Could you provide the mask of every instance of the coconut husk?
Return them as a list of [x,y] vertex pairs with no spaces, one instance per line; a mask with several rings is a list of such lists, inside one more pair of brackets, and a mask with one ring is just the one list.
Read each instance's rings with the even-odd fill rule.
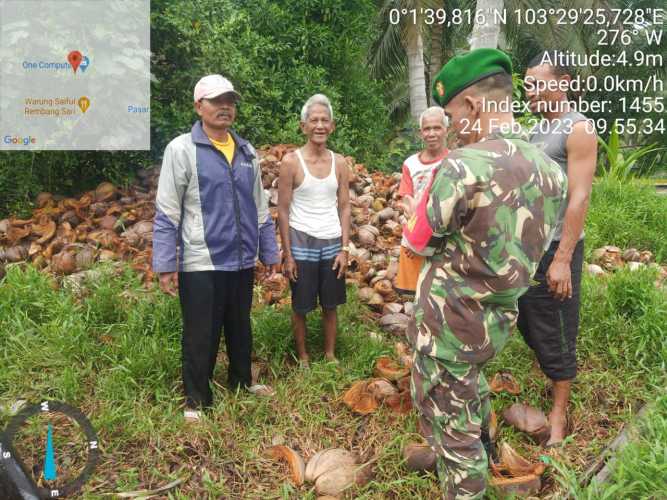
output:
[[382,316],[379,321],[380,326],[386,331],[393,334],[400,335],[404,334],[407,330],[409,319],[405,314],[399,313],[394,313]]
[[315,488],[318,495],[327,495],[338,496],[345,490],[355,485],[359,486],[363,486],[372,478],[373,474],[372,468],[368,465],[346,465],[333,469],[322,475],[315,481]]
[[286,446],[281,445],[277,446],[273,446],[266,449],[265,454],[270,458],[277,460],[284,460],[288,465],[290,469],[290,478],[296,486],[300,486],[304,483],[305,471],[305,465],[301,456],[296,451]]
[[403,309],[403,305],[399,303],[388,303],[383,305],[382,312],[383,315],[387,315],[391,314],[400,313]]
[[374,372],[377,377],[385,378],[390,381],[395,381],[405,376],[409,373],[409,369],[398,365],[394,360],[386,356],[381,356],[376,361]]
[[537,495],[541,488],[541,478],[533,474],[524,476],[511,478],[501,477],[491,477],[489,482],[490,486],[498,491],[502,498],[530,497]]
[[515,403],[503,412],[503,419],[518,430],[526,433],[539,444],[545,443],[550,438],[550,426],[548,420],[543,412],[539,410],[524,404]]
[[330,448],[317,453],[309,460],[305,470],[305,481],[310,482],[314,482],[322,475],[336,468],[344,466],[353,465],[357,464],[357,455],[349,451],[338,448]]
[[356,413],[364,415],[374,412],[377,409],[378,405],[376,398],[368,389],[369,381],[362,380],[354,383],[343,396],[343,402]]
[[396,394],[389,396],[384,400],[384,404],[390,408],[396,413],[405,415],[412,411],[412,399],[411,394],[409,390],[404,390]]
[[623,266],[623,262],[620,248],[608,245],[594,250],[592,253],[592,263],[596,264],[609,271],[618,269]]
[[396,387],[387,380],[382,378],[371,380],[368,384],[367,390],[375,397],[377,401],[382,401],[386,398],[394,395],[399,393]]
[[490,384],[490,388],[492,392],[497,393],[505,391],[513,395],[517,395],[522,391],[518,383],[514,378],[512,374],[508,372],[501,371],[496,373],[493,378]]
[[622,253],[622,257],[623,261],[628,262],[639,262],[640,260],[640,252],[635,248],[630,248],[626,250]]
[[28,250],[24,246],[16,245],[5,249],[4,254],[4,260],[10,263],[14,263],[26,260],[28,257]]

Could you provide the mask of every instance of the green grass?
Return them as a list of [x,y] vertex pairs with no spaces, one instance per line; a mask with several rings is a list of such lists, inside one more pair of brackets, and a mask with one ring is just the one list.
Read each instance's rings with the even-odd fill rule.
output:
[[593,249],[610,244],[624,248],[633,247],[643,250],[651,250],[661,262],[667,261],[667,196],[657,196],[655,186],[648,180],[637,180],[621,182],[608,178],[598,179],[594,183],[586,225],[586,251],[588,256]]
[[[83,409],[98,430],[104,458],[92,481],[86,487],[85,498],[101,498],[103,493],[156,487],[181,476],[188,480],[171,494],[171,498],[316,498],[308,485],[297,489],[288,482],[285,466],[268,461],[261,452],[277,437],[307,457],[324,447],[337,446],[355,450],[367,459],[378,457],[375,480],[353,495],[357,498],[435,498],[439,489],[434,477],[407,473],[401,465],[401,446],[416,437],[415,416],[399,417],[384,409],[368,417],[353,416],[339,398],[353,380],[370,376],[376,357],[392,352],[392,339],[376,341],[368,335],[377,328],[365,309],[354,297],[342,308],[337,352],[341,366],[316,361],[308,371],[295,367],[288,310],[264,306],[253,313],[256,355],[265,366],[263,380],[277,389],[277,398],[265,401],[224,389],[225,367],[221,360],[216,376],[215,405],[203,425],[193,430],[183,425],[181,414],[180,357],[180,317],[177,299],[143,289],[131,272],[102,267],[103,275],[81,299],[54,285],[55,281],[30,267],[11,266],[0,290],[0,391],[2,404],[21,398],[37,401],[47,398],[64,400]],[[579,353],[581,371],[574,390],[572,415],[577,431],[557,458],[566,472],[581,473],[587,461],[594,457],[665,380],[667,298],[653,287],[653,271],[638,272],[621,272],[602,280],[585,277],[582,308],[582,329]],[[524,389],[520,396],[499,395],[493,400],[497,413],[514,401],[525,401],[548,410],[547,384],[519,336],[514,335],[503,352],[486,370],[489,376],[499,369],[510,370]],[[545,452],[503,425],[499,436],[536,461]],[[309,346],[315,360],[322,357],[322,337],[318,317],[309,318]],[[546,473],[546,491],[565,491],[555,468]]]
[[[87,286],[84,296],[76,296],[59,286],[56,280],[29,267],[11,265],[0,288],[0,407],[17,400],[61,399],[84,410],[99,432],[103,460],[85,489],[84,498],[107,498],[107,493],[157,487],[180,477],[186,481],[170,493],[169,498],[316,498],[311,484],[296,489],[288,480],[286,467],[266,459],[262,451],[278,438],[307,458],[325,447],[336,446],[354,450],[366,459],[377,458],[374,481],[347,497],[372,499],[437,498],[440,490],[434,477],[408,473],[401,464],[401,447],[417,437],[415,416],[397,416],[384,408],[366,418],[353,415],[339,399],[352,381],[371,376],[376,357],[393,352],[393,338],[370,336],[380,329],[351,291],[349,303],[341,309],[337,350],[340,366],[317,361],[322,358],[322,336],[318,315],[309,316],[309,348],[315,361],[307,371],[295,367],[289,309],[263,306],[252,312],[255,354],[265,370],[260,381],[274,385],[278,397],[267,401],[224,389],[226,361],[221,354],[216,374],[215,405],[201,426],[191,428],[183,425],[180,371],[180,310],[177,300],[158,292],[145,290],[132,272],[111,266],[99,266],[101,276]],[[573,389],[571,417],[575,430],[562,449],[548,452],[554,464],[545,475],[542,497],[559,498],[569,494],[576,498],[650,498],[663,485],[667,436],[664,392],[667,354],[667,295],[654,287],[655,270],[646,269],[636,272],[623,271],[600,278],[584,276],[578,354],[580,370]],[[587,231],[587,249],[606,244],[652,249],[663,263],[666,259],[665,200],[636,183],[621,186],[604,181],[595,185]],[[510,370],[523,388],[520,396],[496,395],[492,401],[497,414],[514,402],[524,401],[548,411],[550,407],[548,384],[519,335],[512,336],[502,354],[486,368],[487,377],[499,370]],[[576,479],[645,403],[657,401],[631,445],[622,453],[610,483],[581,488]],[[501,424],[498,437],[534,461],[546,452],[524,436]],[[0,429],[9,416],[0,414]]]

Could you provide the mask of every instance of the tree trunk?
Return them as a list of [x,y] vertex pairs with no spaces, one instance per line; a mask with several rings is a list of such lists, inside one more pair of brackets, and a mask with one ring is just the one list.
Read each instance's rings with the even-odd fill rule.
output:
[[[430,79],[429,84],[429,88],[431,88],[437,74],[443,66],[443,43],[444,25],[442,24],[436,23],[431,27],[430,40],[430,52],[429,73]],[[430,103],[430,92],[426,92]]]
[[424,57],[422,36],[418,25],[410,24],[407,29],[408,29],[406,40],[406,50],[408,61],[410,108],[411,115],[414,120],[418,120],[421,114],[427,107]]
[[476,11],[484,11],[484,24],[479,24],[475,23],[471,36],[470,47],[472,51],[479,48],[497,48],[500,34],[500,24],[495,21],[498,21],[496,13],[500,14],[503,8],[504,0],[477,0],[476,5]]

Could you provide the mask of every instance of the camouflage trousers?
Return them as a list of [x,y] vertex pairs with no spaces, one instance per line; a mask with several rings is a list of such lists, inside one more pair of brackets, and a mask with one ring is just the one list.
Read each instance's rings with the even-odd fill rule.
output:
[[421,431],[431,447],[438,456],[437,469],[445,499],[481,499],[486,488],[488,464],[487,456],[480,438],[481,428],[488,429],[491,408],[489,396],[489,387],[479,365],[433,358],[416,352],[412,372],[411,389],[413,401],[419,414]]

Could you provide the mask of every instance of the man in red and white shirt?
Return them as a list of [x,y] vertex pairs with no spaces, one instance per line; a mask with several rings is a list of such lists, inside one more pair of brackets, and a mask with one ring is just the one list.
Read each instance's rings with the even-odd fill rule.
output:
[[[424,111],[420,117],[420,134],[426,148],[406,159],[403,165],[401,182],[399,188],[399,195],[403,197],[404,206],[410,206],[411,200],[419,200],[429,184],[433,172],[438,168],[449,151],[445,145],[447,130],[447,119],[442,108],[435,106]],[[399,261],[399,271],[396,279],[395,288],[399,293],[406,295],[414,295],[424,258],[413,251],[404,234],[401,244],[401,251]]]

